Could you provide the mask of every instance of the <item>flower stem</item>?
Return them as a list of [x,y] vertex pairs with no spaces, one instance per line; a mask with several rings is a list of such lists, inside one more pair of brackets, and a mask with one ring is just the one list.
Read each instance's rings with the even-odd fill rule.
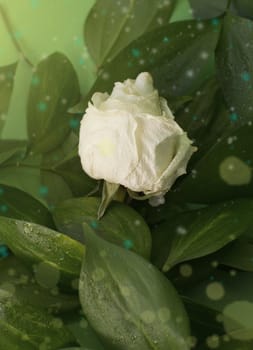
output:
[[127,192],[125,188],[122,186],[121,185],[113,197],[113,199],[119,202],[120,202],[124,203]]
[[17,50],[22,56],[25,61],[32,67],[34,67],[33,63],[30,60],[24,53],[20,45],[13,32],[12,27],[10,23],[9,19],[2,5],[0,3],[0,13],[2,17],[3,21],[10,36],[14,45]]

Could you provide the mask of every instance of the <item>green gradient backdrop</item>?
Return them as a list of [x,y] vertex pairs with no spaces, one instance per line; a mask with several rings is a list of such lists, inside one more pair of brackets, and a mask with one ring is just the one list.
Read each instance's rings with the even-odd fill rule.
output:
[[[21,47],[25,55],[35,64],[42,58],[55,51],[59,51],[65,53],[73,64],[78,76],[82,93],[85,94],[93,82],[96,74],[96,68],[90,58],[84,43],[83,34],[83,25],[90,8],[94,4],[95,0],[0,0],[0,3],[4,9],[12,26],[13,32]],[[24,60],[20,60],[17,70],[15,79],[15,83],[9,110],[1,138],[26,139],[26,101],[31,77],[32,69]],[[9,64],[18,60],[20,56],[15,47],[1,17],[0,20],[0,66]],[[189,6],[187,0],[179,0],[178,5],[173,16],[172,21],[176,21],[182,19],[191,18]]]

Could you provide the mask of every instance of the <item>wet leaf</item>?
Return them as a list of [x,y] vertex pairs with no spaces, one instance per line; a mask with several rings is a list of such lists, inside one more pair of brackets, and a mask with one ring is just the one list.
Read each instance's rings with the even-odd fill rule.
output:
[[56,52],[40,62],[37,67],[33,75],[28,100],[27,111],[28,135],[34,152],[41,153],[49,152],[61,144],[66,138],[71,131],[71,116],[66,112],[69,108],[78,102],[80,95],[78,80],[74,69],[67,57],[60,53]]
[[158,27],[168,24],[169,20],[174,8],[176,1],[165,2],[161,0],[121,0],[116,2],[113,0],[98,0],[92,8],[86,20],[84,30],[85,40],[91,55],[95,62],[99,66],[107,60],[111,60],[126,46],[145,32]]
[[17,257],[30,264],[44,264],[45,269],[54,276],[57,280],[67,284],[71,281],[79,276],[82,258],[86,248],[81,244],[65,235],[40,225],[35,224],[23,221],[0,217],[0,240],[4,242]]
[[79,287],[81,305],[88,320],[105,345],[111,349],[119,350],[140,349],[144,350],[149,349],[167,350],[169,348],[176,350],[183,350],[188,349],[187,341],[189,333],[187,317],[179,297],[171,283],[153,266],[141,257],[108,242],[99,237],[85,224],[84,228],[87,247],[87,252],[83,262]]
[[89,93],[75,109],[71,112],[84,112],[93,93],[98,91],[110,93],[115,82],[122,81],[129,78],[135,79],[140,72],[147,71],[151,73],[154,79],[155,85],[158,90],[160,95],[166,97],[169,105],[173,97],[184,96],[191,96],[203,83],[207,79],[213,74],[214,68],[214,52],[219,35],[220,26],[219,22],[215,23],[208,21],[199,22],[197,21],[183,21],[166,25],[162,27],[145,34],[133,42],[124,49],[110,62],[103,66],[95,83]]
[[207,255],[218,250],[238,237],[248,230],[252,225],[253,220],[251,215],[253,204],[253,200],[241,199],[236,200],[214,205],[198,210],[191,211],[176,215],[175,217],[161,224],[153,233],[154,244],[153,249],[153,258],[157,265],[162,267],[165,272],[177,263],[188,260]]
[[51,227],[55,227],[50,213],[47,208],[34,198],[28,194],[18,189],[8,186],[0,184],[0,203],[2,210],[0,210],[2,216],[4,216],[21,220],[32,222],[46,226]]
[[252,86],[253,72],[252,62],[253,54],[253,44],[251,39],[253,34],[253,25],[252,21],[239,17],[228,14],[225,18],[216,54],[217,71],[223,91],[223,93],[235,121],[240,121],[245,123],[250,120],[252,122],[252,112],[253,90]]
[[228,0],[211,0],[213,1],[205,0],[189,0],[192,11],[193,16],[197,19],[208,19],[218,17],[222,15],[226,10],[228,5]]
[[87,197],[83,198],[76,198],[67,200],[59,204],[53,211],[53,217],[58,230],[65,233],[71,237],[79,241],[84,242],[85,237],[84,236],[85,231],[83,228],[82,224],[86,223],[91,226],[98,235],[108,241],[134,251],[139,254],[147,258],[150,256],[151,244],[151,237],[149,229],[147,225],[143,219],[135,210],[128,206],[114,201],[110,206],[103,217],[99,220],[97,220],[97,213],[100,203],[100,198],[96,197]]

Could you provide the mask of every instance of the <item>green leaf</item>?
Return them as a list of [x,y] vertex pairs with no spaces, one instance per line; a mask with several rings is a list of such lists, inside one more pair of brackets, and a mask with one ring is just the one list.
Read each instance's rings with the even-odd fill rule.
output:
[[253,185],[252,168],[253,160],[252,149],[253,145],[252,132],[252,123],[233,130],[233,129],[226,133],[213,144],[206,152],[194,167],[191,174],[182,179],[180,183],[176,186],[176,191],[168,194],[170,200],[204,203],[214,203],[235,198],[250,197],[253,195]]
[[244,233],[253,223],[252,213],[253,205],[253,200],[239,199],[214,205],[198,210],[183,213],[177,215],[173,218],[161,224],[153,233],[154,244],[153,257],[157,265],[162,266],[163,271],[167,271],[173,266],[180,262],[207,255],[218,250]]
[[[49,312],[56,314],[75,310],[79,307],[79,302],[76,295],[69,295],[58,292],[53,294],[54,289],[50,290],[41,285],[42,280],[39,274],[34,275],[20,260],[13,256],[8,257],[0,260],[0,267],[1,271],[0,280],[0,289],[13,292],[18,299],[24,304],[30,305],[36,308],[42,308]],[[46,278],[50,279],[50,274],[44,277]],[[41,265],[42,269],[43,265]]]
[[233,0],[232,4],[233,4],[232,10],[233,9],[235,13],[242,17],[245,17],[251,19],[253,18],[253,4],[251,0]]
[[28,134],[34,152],[43,153],[51,151],[58,146],[64,141],[71,130],[71,117],[66,111],[77,102],[80,96],[79,86],[77,77],[73,67],[67,57],[60,53],[54,53],[39,63],[33,75],[28,99],[27,112]]
[[41,188],[43,196],[43,198],[47,204],[47,206],[51,209],[53,209],[55,205],[56,205],[62,201],[72,197],[73,195],[71,189],[61,176],[57,174],[54,170],[47,169],[45,170],[41,170],[40,175],[41,173]]
[[2,164],[7,161],[11,158],[15,156],[20,155],[20,157],[24,156],[25,152],[26,154],[26,149],[27,143],[26,141],[12,140],[0,140],[0,163],[1,167],[3,166]]
[[237,240],[230,245],[226,247],[218,254],[217,255],[217,259],[219,263],[227,266],[239,269],[245,271],[253,272],[253,244],[248,243],[243,241],[244,240]]
[[88,194],[94,187],[96,182],[88,176],[86,175],[81,166],[80,159],[78,155],[78,144],[79,140],[77,136],[72,132],[63,144],[62,144],[54,150],[43,155],[41,166],[42,172],[41,171],[43,185],[48,189],[45,199],[49,206],[53,206],[65,199],[72,197],[72,195],[77,196],[82,196]]
[[16,219],[32,222],[46,226],[50,227],[54,227],[54,224],[51,215],[46,207],[34,198],[28,194],[18,189],[4,185],[0,185],[0,203],[2,210],[0,210],[2,216],[4,216]]
[[72,348],[68,348],[60,349],[61,350],[85,350],[88,348],[80,347],[70,347]]
[[224,331],[222,324],[218,322],[217,317],[219,320],[219,312],[215,309],[203,304],[198,302],[199,301],[182,295],[181,297],[183,301],[191,322],[192,335],[197,338],[197,344],[201,343],[201,340],[206,340],[209,336],[213,334],[218,335],[223,335]]
[[[79,345],[83,347],[82,349],[86,349],[88,348],[92,350],[104,350],[104,347],[102,345],[95,332],[89,324],[86,318],[82,316],[80,316],[73,312],[70,316],[70,313],[66,314],[66,319],[67,327],[71,332],[72,333],[79,344]],[[80,314],[82,314],[82,312],[80,309]]]
[[0,135],[3,128],[7,115],[10,101],[13,89],[14,81],[14,77],[16,70],[17,66],[17,62],[6,66],[0,67]]
[[160,95],[168,98],[168,103],[173,102],[173,96],[189,96],[201,86],[203,82],[213,74],[214,66],[214,52],[219,35],[219,31],[220,27],[219,23],[192,21],[183,21],[169,24],[145,34],[121,51],[112,61],[108,63],[99,71],[99,75],[94,85],[89,93],[75,109],[76,112],[83,112],[87,107],[88,102],[94,92],[101,91],[111,91],[115,82],[124,80],[128,78],[135,79],[140,72],[147,71],[152,74]]
[[253,91],[252,86],[253,72],[253,68],[251,63],[253,55],[253,45],[251,41],[253,33],[253,25],[252,21],[239,17],[233,16],[229,14],[225,17],[221,35],[217,49],[216,55],[217,69],[223,91],[223,93],[229,107],[231,108],[234,119],[243,122],[252,121],[252,111]]
[[106,213],[98,222],[97,217],[97,213],[100,203],[100,198],[94,197],[87,197],[85,198],[76,198],[67,200],[59,204],[53,211],[53,217],[58,230],[67,234],[71,237],[79,241],[84,242],[84,231],[82,224],[85,223],[93,227],[97,234],[110,242],[132,250],[148,259],[149,259],[151,247],[151,237],[149,229],[147,225],[143,219],[135,210],[128,206],[118,202],[113,202],[106,212]]
[[16,256],[20,258],[27,263],[38,264],[38,267],[43,266],[50,273],[64,283],[71,281],[79,276],[82,258],[86,248],[81,244],[65,235],[40,225],[35,224],[23,221],[0,217],[0,240],[4,242]]
[[114,0],[98,0],[92,8],[86,20],[84,29],[85,41],[88,47],[90,53],[95,62],[99,66],[107,60],[111,60],[125,47],[145,32],[168,23],[176,2],[177,1],[173,0],[167,3],[161,0],[131,0],[115,2]]
[[74,196],[81,196],[85,195],[91,191],[94,187],[96,183],[94,179],[92,179],[86,174],[82,168],[79,156],[74,155],[64,160],[60,164],[55,167],[55,172],[63,178],[70,188]]
[[221,16],[226,10],[228,4],[228,0],[211,0],[213,1],[205,0],[189,0],[192,11],[193,16],[197,19],[208,19]]
[[[187,104],[186,108],[182,108],[176,115],[176,120],[179,124],[187,133],[190,139],[194,140],[194,145],[198,146],[198,152],[195,152],[194,157],[194,161],[200,158],[203,153],[203,147],[205,150],[205,145],[210,137],[212,137],[212,141],[216,140],[216,133],[214,132],[212,127],[216,118],[218,110],[219,109],[221,100],[220,93],[216,79],[212,78],[206,82],[202,88],[196,93],[191,102]],[[219,117],[220,128],[222,131],[221,121],[220,114]]]
[[83,262],[79,287],[80,299],[83,310],[88,320],[105,345],[111,349],[140,349],[144,350],[149,349],[167,350],[169,348],[176,350],[188,349],[187,341],[189,333],[187,316],[180,299],[171,283],[153,266],[140,256],[105,241],[92,232],[88,225],[84,224],[87,253]]
[[0,168],[0,183],[9,186],[17,188],[23,191],[40,200],[43,200],[40,191],[41,184],[40,173],[41,155],[29,155],[24,159],[22,152],[21,154],[17,154],[5,162]]
[[[221,323],[224,329],[224,333],[232,340],[232,345],[243,345],[239,349],[244,349],[244,346],[251,344],[251,349],[253,342],[253,331],[252,312],[253,304],[252,289],[253,285],[252,280],[252,273],[242,272],[224,271],[217,269],[211,276],[192,288],[189,286],[184,292],[184,296],[188,297],[194,302],[201,304],[206,307],[214,310],[219,313],[218,319]],[[229,349],[238,349],[232,347]],[[223,349],[222,343],[220,348]]]
[[1,329],[0,346],[2,349],[15,350],[23,349],[28,350],[36,350],[40,348],[47,350],[56,350],[60,347],[73,343],[73,338],[70,332],[64,326],[60,318],[56,318],[41,308],[36,308],[18,299],[19,298],[10,291],[0,288],[0,306],[1,310],[0,317],[0,325]]

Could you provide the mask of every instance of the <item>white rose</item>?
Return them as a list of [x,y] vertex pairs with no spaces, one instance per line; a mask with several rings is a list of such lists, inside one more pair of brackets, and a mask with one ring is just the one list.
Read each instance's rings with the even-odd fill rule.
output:
[[161,195],[167,192],[178,177],[186,172],[186,165],[195,149],[192,145],[186,134],[175,121],[165,99],[159,96],[158,92],[154,89],[152,76],[145,72],[138,75],[136,80],[128,79],[122,83],[116,82],[111,95],[104,93],[95,93],[81,122],[79,148],[79,153],[84,171],[91,177],[97,179],[103,179],[111,183],[119,184],[135,192],[143,192],[147,195]]

